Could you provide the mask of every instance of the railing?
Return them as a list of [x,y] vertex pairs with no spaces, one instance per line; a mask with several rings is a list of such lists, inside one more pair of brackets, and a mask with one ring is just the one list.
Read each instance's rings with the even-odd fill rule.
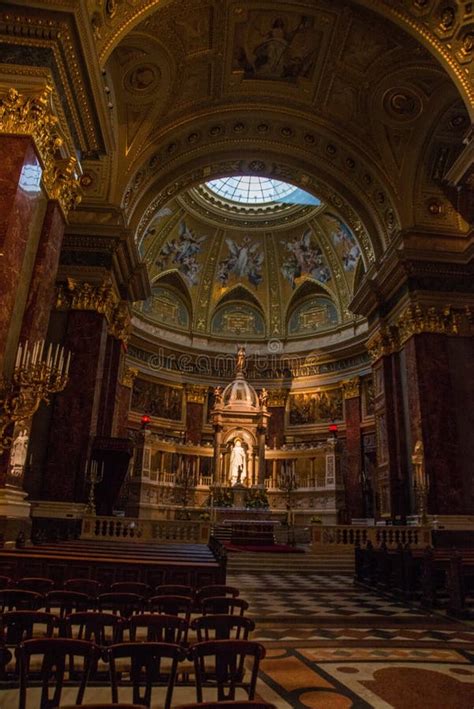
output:
[[171,543],[175,542],[192,544],[201,543],[207,544],[210,536],[210,521],[165,520],[161,521],[149,520],[142,520],[135,518],[105,517],[85,517],[82,521],[81,539],[97,539],[133,542],[145,542],[154,541],[162,543]]
[[388,548],[395,548],[399,544],[408,544],[413,548],[424,548],[432,543],[431,537],[432,527],[394,526],[375,526],[371,527],[351,525],[330,525],[312,524],[311,529],[311,543],[314,550],[326,547],[343,547],[364,546],[369,540],[375,547],[385,543]]

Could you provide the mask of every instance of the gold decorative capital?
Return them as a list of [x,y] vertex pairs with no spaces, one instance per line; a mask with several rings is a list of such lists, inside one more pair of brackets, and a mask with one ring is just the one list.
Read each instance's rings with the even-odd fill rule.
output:
[[100,284],[91,284],[84,282],[79,282],[72,278],[68,278],[67,284],[58,286],[56,294],[56,309],[63,310],[91,310],[104,315],[108,323],[109,334],[118,339],[127,342],[131,331],[131,319],[129,305],[124,301],[119,301],[114,293],[111,279],[106,280]]
[[186,385],[185,393],[186,391],[186,401],[191,403],[195,403],[204,404],[208,392],[208,388],[203,386],[195,385]]
[[269,390],[268,393],[267,407],[285,407],[288,394],[288,391],[284,389],[277,389],[273,390]]
[[384,325],[378,330],[368,339],[367,346],[370,357],[373,363],[383,356],[392,354],[398,347],[398,334],[396,328],[388,328]]
[[132,389],[135,380],[138,375],[138,369],[124,365],[120,381],[121,384],[126,387]]
[[75,208],[80,201],[80,186],[77,173],[77,161],[75,157],[59,158],[59,149],[64,149],[63,141],[58,132],[58,119],[50,112],[49,99],[53,88],[48,84],[39,96],[28,97],[11,88],[7,93],[0,98],[0,134],[30,136],[33,141],[43,168],[42,178],[44,187],[50,199],[58,201],[65,218],[71,209]]
[[360,396],[360,378],[358,377],[353,378],[353,379],[342,382],[343,397],[345,400],[348,399],[356,398]]

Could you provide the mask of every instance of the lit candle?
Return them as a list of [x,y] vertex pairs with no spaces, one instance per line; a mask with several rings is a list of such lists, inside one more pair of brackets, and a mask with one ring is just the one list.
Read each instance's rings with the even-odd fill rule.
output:
[[20,367],[22,355],[22,348],[21,344],[19,344],[17,352],[15,367],[17,369]]
[[67,360],[66,365],[66,370],[65,372],[66,376],[68,375],[70,366],[71,358],[71,351],[69,351]]
[[42,360],[43,356],[43,354],[44,346],[45,342],[43,338],[40,342],[39,359],[40,360]]
[[52,348],[52,343],[50,343],[48,348],[47,355],[47,366],[49,367],[51,366]]

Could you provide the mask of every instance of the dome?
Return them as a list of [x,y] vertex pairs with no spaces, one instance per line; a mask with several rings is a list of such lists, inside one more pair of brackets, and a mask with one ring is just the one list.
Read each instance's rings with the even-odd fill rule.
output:
[[222,403],[224,407],[239,410],[248,410],[250,407],[255,409],[259,407],[259,402],[257,394],[255,390],[245,379],[242,373],[238,373],[234,381],[231,382],[224,390],[222,396]]
[[359,281],[373,257],[364,231],[353,213],[338,212],[335,206],[315,197],[297,186],[279,181],[242,175],[203,182],[180,193],[154,214],[139,237],[139,248],[147,265],[152,284],[152,295],[146,302],[136,305],[137,325],[158,337],[194,347],[199,342],[212,343],[214,350],[230,348],[243,341],[256,345],[274,338],[295,348],[317,337],[336,337],[354,324],[349,305]]

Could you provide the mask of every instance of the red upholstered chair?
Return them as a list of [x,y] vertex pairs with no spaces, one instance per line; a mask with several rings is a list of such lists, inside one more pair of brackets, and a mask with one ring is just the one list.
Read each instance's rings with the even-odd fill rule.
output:
[[246,610],[248,610],[249,606],[248,602],[242,599],[223,596],[216,596],[203,599],[202,604],[202,611],[203,615],[214,614],[233,614],[243,616]]
[[196,591],[196,602],[201,603],[206,598],[219,596],[220,597],[225,596],[229,596],[235,598],[239,596],[240,592],[238,588],[231,586],[223,584],[215,584],[203,587]]
[[[79,683],[76,700],[76,704],[81,705],[91,670],[96,663],[101,651],[94,644],[87,641],[57,638],[27,640],[18,646],[16,653],[20,669],[20,690],[19,709],[29,709],[33,706],[27,699],[28,687],[31,680],[30,671],[30,664],[33,657],[41,657],[39,676],[41,683],[41,697],[39,706],[35,704],[35,709],[49,709],[60,706],[60,700],[67,670],[73,671],[75,681]],[[75,662],[76,658],[80,658],[80,662]]]
[[16,582],[16,588],[18,589],[36,592],[37,593],[44,594],[50,591],[54,588],[54,581],[48,578],[36,577],[23,577]]
[[[249,699],[254,699],[260,660],[265,657],[265,649],[263,645],[257,642],[241,640],[215,640],[217,641],[202,642],[191,646],[190,654],[194,662],[197,702],[203,702],[203,687],[216,687],[218,701],[235,700],[235,693],[237,688],[241,688],[246,691]],[[251,665],[247,666],[250,660]]]
[[[132,616],[128,621],[128,625],[130,641],[133,642],[145,640],[149,642],[164,642],[179,645],[185,644],[187,638],[188,624],[186,620],[177,616],[160,614],[147,613]],[[146,636],[142,637],[136,636],[139,629],[146,630]]]
[[148,597],[152,591],[151,587],[147,584],[140,582],[116,582],[110,585],[110,592],[115,593],[132,593],[140,595],[144,597]]
[[174,709],[226,709],[224,708],[233,709],[277,709],[275,705],[257,700],[250,700],[246,701],[241,701],[206,702],[181,705]]
[[32,591],[22,590],[13,588],[9,589],[0,589],[0,612],[4,612],[7,610],[38,610],[44,607],[44,599],[43,595]]
[[253,620],[241,616],[235,615],[215,614],[217,615],[207,615],[196,618],[192,621],[190,626],[192,630],[196,631],[198,642],[226,639],[241,640],[248,640],[250,634],[255,628],[255,624]]
[[72,578],[74,579],[69,579],[63,583],[64,590],[76,591],[77,592],[85,593],[92,598],[94,598],[101,592],[102,588],[102,584],[97,581],[90,579]]
[[142,642],[144,643],[124,643],[110,646],[107,650],[106,656],[109,663],[113,703],[118,703],[119,683],[123,670],[118,671],[116,661],[128,659],[130,663],[130,677],[133,689],[133,696],[132,701],[136,704],[149,707],[151,703],[153,686],[167,686],[164,709],[170,709],[177,672],[179,662],[185,659],[186,655],[184,649],[177,645],[166,643]]

